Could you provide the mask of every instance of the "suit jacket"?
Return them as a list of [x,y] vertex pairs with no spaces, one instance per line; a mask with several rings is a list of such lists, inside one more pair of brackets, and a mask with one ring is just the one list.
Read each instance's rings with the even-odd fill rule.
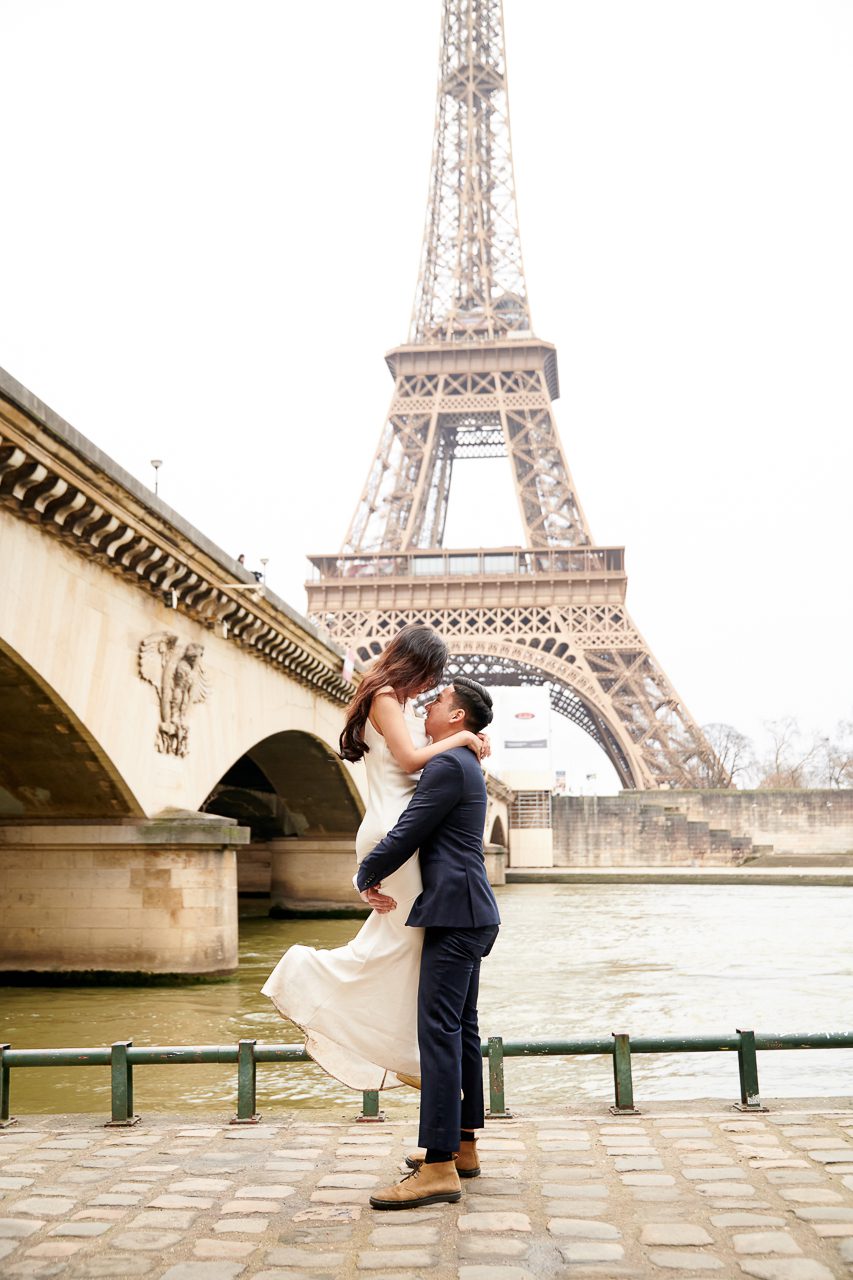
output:
[[423,890],[414,903],[406,923],[411,926],[473,928],[501,923],[494,895],[488,881],[483,852],[483,835],[486,813],[486,790],[482,770],[474,753],[464,746],[433,757],[425,766],[412,799],[394,827],[362,861],[356,877],[360,892],[385,879],[419,850]]

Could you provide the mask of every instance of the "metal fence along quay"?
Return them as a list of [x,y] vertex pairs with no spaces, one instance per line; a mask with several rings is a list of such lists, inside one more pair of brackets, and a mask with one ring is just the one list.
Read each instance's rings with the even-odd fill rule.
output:
[[[507,1057],[563,1057],[611,1055],[613,1060],[614,1103],[609,1109],[612,1114],[639,1114],[634,1104],[631,1055],[724,1052],[737,1053],[740,1100],[733,1104],[738,1111],[767,1112],[760,1100],[757,1057],[759,1051],[853,1048],[853,1031],[782,1035],[741,1029],[731,1036],[632,1038],[627,1034],[613,1033],[610,1038],[551,1041],[547,1040],[508,1042],[493,1036],[481,1048],[489,1070],[489,1118],[510,1118],[505,1095],[504,1062]],[[136,1124],[141,1117],[134,1112],[134,1066],[223,1063],[237,1065],[237,1109],[232,1124],[254,1124],[260,1120],[256,1107],[258,1064],[312,1061],[302,1046],[263,1044],[246,1038],[231,1046],[159,1046],[135,1047],[130,1040],[96,1048],[16,1049],[0,1043],[0,1129],[16,1122],[10,1112],[11,1069],[65,1066],[109,1066],[111,1082],[111,1117],[107,1126],[124,1127]],[[378,1091],[362,1093],[362,1110],[357,1119],[366,1122],[382,1122]]]

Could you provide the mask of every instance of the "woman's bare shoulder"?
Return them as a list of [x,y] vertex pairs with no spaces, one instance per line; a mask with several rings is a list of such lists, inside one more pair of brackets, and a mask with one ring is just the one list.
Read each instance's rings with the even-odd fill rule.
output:
[[376,732],[383,736],[381,728],[373,717],[380,712],[390,708],[392,704],[389,699],[393,700],[393,705],[400,706],[396,692],[390,684],[377,689],[371,701],[369,716],[369,721]]

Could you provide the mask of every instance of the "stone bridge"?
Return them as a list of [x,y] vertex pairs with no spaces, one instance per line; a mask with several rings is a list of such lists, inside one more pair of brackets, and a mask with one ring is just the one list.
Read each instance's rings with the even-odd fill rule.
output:
[[[268,855],[274,900],[286,909],[352,904],[353,835],[363,813],[364,769],[342,763],[335,750],[354,685],[343,675],[343,651],[0,369],[0,919],[0,972],[17,975],[118,973],[225,974],[237,967],[237,861],[262,845]],[[487,832],[507,832],[507,796],[493,788]]]

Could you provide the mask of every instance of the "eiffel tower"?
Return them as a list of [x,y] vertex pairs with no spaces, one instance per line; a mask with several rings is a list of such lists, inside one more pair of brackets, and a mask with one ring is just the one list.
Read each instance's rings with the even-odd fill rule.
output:
[[[395,384],[387,420],[340,554],[310,557],[315,575],[306,585],[311,618],[365,659],[375,656],[401,626],[414,621],[434,626],[450,644],[453,674],[464,672],[487,684],[547,684],[554,708],[585,730],[606,753],[625,788],[705,787],[721,775],[712,750],[625,609],[624,547],[595,544],[564,455],[551,406],[559,393],[556,349],[533,334],[518,230],[510,133],[501,0],[444,0],[435,139],[423,249],[409,341],[385,355]],[[443,543],[454,460],[507,457],[512,470],[526,546],[448,550]]]

